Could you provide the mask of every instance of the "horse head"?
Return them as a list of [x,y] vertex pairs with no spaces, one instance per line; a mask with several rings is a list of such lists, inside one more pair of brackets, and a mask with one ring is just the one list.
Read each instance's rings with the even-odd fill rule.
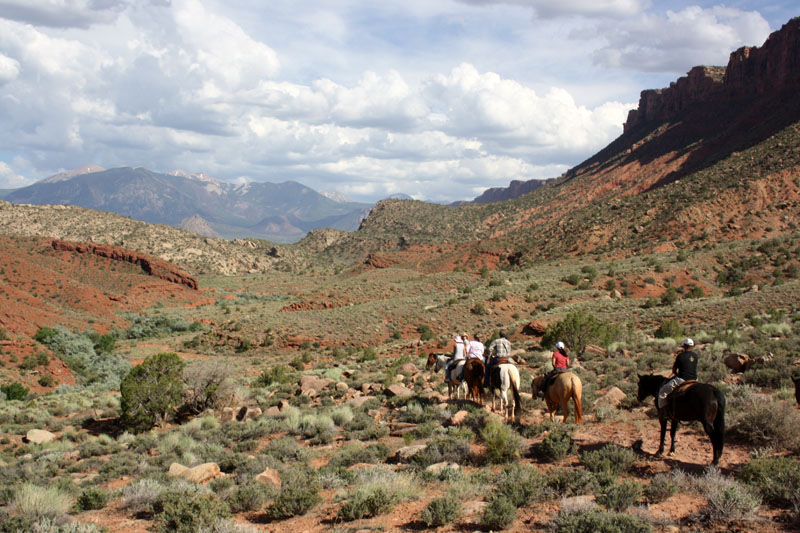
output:
[[436,361],[436,356],[433,352],[428,355],[426,366],[426,370],[429,370],[435,365]]
[[541,389],[543,385],[544,381],[544,376],[539,376],[532,379],[531,385],[532,393],[534,399],[538,393]]
[[651,374],[646,375],[639,375],[637,397],[638,401],[641,402],[649,396],[656,396],[660,387],[666,380],[663,376]]

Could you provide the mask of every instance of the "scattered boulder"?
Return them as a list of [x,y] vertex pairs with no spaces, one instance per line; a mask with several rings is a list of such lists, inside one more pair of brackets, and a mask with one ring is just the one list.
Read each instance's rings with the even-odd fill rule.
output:
[[375,398],[375,396],[361,396],[352,399],[348,401],[348,404],[352,406],[353,407],[358,408],[362,407],[364,403],[373,398]]
[[322,378],[312,375],[305,375],[300,378],[299,383],[301,394],[303,394],[310,390],[317,392],[324,390],[334,382],[334,380],[327,378]]
[[605,356],[607,355],[607,350],[599,346],[590,344],[586,346],[584,351],[584,355]]
[[523,327],[522,332],[527,335],[536,336],[543,336],[545,333],[547,328],[547,324],[540,320],[533,320]]
[[393,457],[396,462],[406,463],[415,455],[428,447],[424,444],[419,444],[417,445],[412,445],[399,448]]
[[609,389],[606,393],[599,398],[595,400],[594,405],[595,407],[602,406],[606,406],[615,408],[619,408],[622,401],[626,398],[626,394],[622,390],[615,386]]
[[419,371],[414,363],[409,362],[404,364],[399,367],[399,372],[405,375],[412,376],[419,373]]
[[276,406],[271,406],[264,412],[265,416],[268,416],[272,417],[280,415],[280,409]]
[[448,469],[455,470],[460,469],[460,465],[456,463],[448,462],[440,462],[428,466],[425,470],[433,473],[438,475],[444,470]]
[[753,363],[753,361],[748,354],[734,353],[730,353],[724,357],[723,362],[732,372],[739,373],[746,371]]
[[257,482],[263,485],[270,486],[280,489],[282,484],[281,478],[279,472],[271,468],[266,467],[264,471],[256,476],[254,479]]
[[469,413],[464,410],[460,410],[454,414],[450,419],[449,424],[455,426],[461,426],[466,419]]
[[205,463],[191,468],[175,463],[171,463],[167,476],[173,477],[177,477],[200,484],[208,482],[221,475],[220,467],[215,463]]
[[401,384],[397,383],[392,385],[391,385],[384,390],[385,394],[390,397],[397,397],[410,396],[414,394],[414,391],[408,388]]
[[56,435],[46,430],[36,429],[32,429],[27,432],[26,437],[27,442],[34,444],[40,444],[52,441],[56,439]]
[[346,383],[342,382],[338,382],[335,386],[335,390],[340,393],[345,393],[349,390],[349,386]]
[[224,424],[231,421],[235,418],[236,412],[233,407],[225,407],[222,411],[220,418],[220,423]]
[[236,416],[236,420],[244,422],[245,421],[256,418],[262,415],[262,410],[258,407],[254,407],[243,406],[239,410]]

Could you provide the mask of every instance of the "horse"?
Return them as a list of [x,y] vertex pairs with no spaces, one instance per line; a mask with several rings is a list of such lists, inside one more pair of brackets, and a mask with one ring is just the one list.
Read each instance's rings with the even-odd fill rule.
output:
[[483,393],[483,384],[485,369],[484,363],[480,359],[474,358],[469,358],[465,364],[463,374],[463,379],[467,386],[469,392],[469,396],[472,401],[483,405],[484,400]]
[[[500,409],[503,413],[504,421],[507,422],[510,415],[512,423],[516,417],[518,420],[521,410],[521,398],[519,393],[520,385],[520,379],[518,370],[513,364],[507,363],[501,363],[491,368],[490,379],[489,394],[491,394],[492,401],[491,410],[495,411],[495,399],[499,391],[500,399]],[[514,397],[514,406],[512,408],[509,402],[507,392],[510,387]]]
[[[457,400],[460,396],[465,400],[467,395],[467,384],[465,380],[459,381],[457,378],[459,371],[459,366],[465,363],[462,361],[450,369],[450,381],[446,380],[448,387],[448,399],[452,399],[454,391]],[[427,371],[434,367],[434,372],[437,372],[445,368],[450,359],[446,354],[435,354],[431,353],[428,357],[426,367]]]
[[[563,372],[558,374],[548,388],[544,399],[546,403],[551,420],[555,420],[556,412],[560,406],[563,413],[563,422],[566,423],[569,412],[568,402],[572,398],[575,409],[575,420],[577,424],[582,424],[582,406],[581,402],[582,390],[582,383],[577,375],[571,372]],[[532,396],[536,397],[540,390],[544,387],[546,376],[538,376],[533,379],[531,384]]]
[[793,382],[795,387],[795,397],[798,404],[800,405],[800,376],[793,376],[792,379]]
[[669,378],[658,375],[639,375],[638,390],[637,398],[640,402],[649,396],[654,396],[660,424],[660,444],[656,455],[661,455],[664,449],[667,420],[671,421],[670,433],[671,439],[670,456],[675,452],[675,439],[678,423],[682,421],[700,421],[711,441],[713,452],[712,465],[717,465],[723,453],[725,428],[724,414],[726,401],[721,391],[712,385],[698,382],[689,382],[678,387],[667,399],[667,404],[664,408],[658,409],[658,393],[661,387]]

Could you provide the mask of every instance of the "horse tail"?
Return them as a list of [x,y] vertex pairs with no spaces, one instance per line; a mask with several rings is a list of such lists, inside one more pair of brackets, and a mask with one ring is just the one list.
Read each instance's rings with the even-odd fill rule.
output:
[[519,392],[519,375],[517,374],[516,376],[512,376],[512,379],[510,379],[511,386],[514,397],[515,404],[514,411],[514,417],[519,418],[522,410],[521,407],[521,398]]
[[722,455],[724,445],[725,427],[725,413],[726,399],[722,392],[715,387],[713,391],[717,404],[717,412],[713,422],[713,433],[712,444],[715,452],[714,454],[717,459]]
[[582,384],[579,378],[576,375],[572,381],[572,397],[575,408],[576,414],[576,423],[581,425],[582,421],[582,406],[581,402],[582,390]]

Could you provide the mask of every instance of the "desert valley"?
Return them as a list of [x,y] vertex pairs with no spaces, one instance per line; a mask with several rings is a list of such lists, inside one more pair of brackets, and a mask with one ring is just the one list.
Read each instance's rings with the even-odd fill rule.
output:
[[[276,214],[298,188],[265,207],[277,189],[226,189],[223,203],[209,207],[205,178],[160,174],[141,169],[88,170],[3,194],[0,218],[0,530],[47,532],[443,531],[550,531],[563,532],[792,531],[800,528],[800,210],[800,18],[794,18],[762,44],[733,51],[726,67],[696,67],[665,89],[643,91],[619,138],[558,178],[492,189],[479,201],[450,205],[387,198],[372,206],[332,201],[307,189],[314,208]],[[700,421],[681,423],[674,454],[659,455],[659,420],[653,397],[637,399],[640,375],[669,375],[681,343],[689,336],[699,357],[698,378],[724,394],[724,449],[718,464],[712,465],[712,444]],[[487,394],[484,402],[451,395],[433,360],[453,353],[455,336],[478,334],[487,345],[504,332],[519,376],[519,404],[508,421]],[[532,391],[532,380],[550,370],[555,342],[567,343],[573,372],[582,383],[580,424],[573,400],[551,420],[547,403]],[[158,203],[160,211],[108,200],[134,197],[109,188],[113,181]],[[81,208],[79,198],[98,200],[102,181],[104,203]],[[59,203],[47,193],[70,197]]]

